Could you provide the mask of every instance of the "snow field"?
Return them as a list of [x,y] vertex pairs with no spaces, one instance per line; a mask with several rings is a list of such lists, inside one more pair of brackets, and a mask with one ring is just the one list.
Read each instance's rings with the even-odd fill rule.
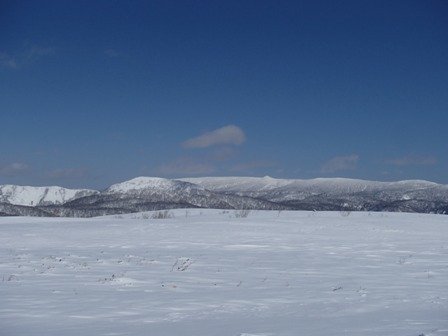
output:
[[441,215],[378,213],[300,212],[251,211],[247,218],[238,218],[238,213],[232,210],[173,210],[173,218],[155,219],[147,213],[86,219],[48,218],[0,218],[0,336],[59,335],[214,335],[218,336],[319,335],[448,335],[448,217]]

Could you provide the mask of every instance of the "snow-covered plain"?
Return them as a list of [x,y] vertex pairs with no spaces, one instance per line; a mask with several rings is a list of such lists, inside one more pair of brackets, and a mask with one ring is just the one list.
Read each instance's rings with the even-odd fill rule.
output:
[[372,335],[391,336],[448,335],[448,217],[443,215],[384,213],[297,212],[253,211],[244,219],[238,211],[206,210],[175,210],[171,219],[152,219],[149,213],[86,219],[48,218],[0,218],[0,336],[77,336],[81,335],[222,336]]

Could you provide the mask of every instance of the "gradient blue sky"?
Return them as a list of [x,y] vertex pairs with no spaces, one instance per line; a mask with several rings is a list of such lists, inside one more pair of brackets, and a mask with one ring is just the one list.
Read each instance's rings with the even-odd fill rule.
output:
[[142,175],[166,177],[215,176],[270,176],[282,178],[346,177],[386,181],[409,179],[424,179],[448,185],[448,2],[443,0],[305,1],[226,0],[222,1],[117,1],[5,0],[0,2],[0,109],[1,113],[0,184],[55,185],[101,189],[111,184]]

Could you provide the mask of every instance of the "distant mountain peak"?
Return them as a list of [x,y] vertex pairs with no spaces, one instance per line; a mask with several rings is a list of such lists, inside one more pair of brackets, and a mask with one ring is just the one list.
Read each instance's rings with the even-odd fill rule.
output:
[[69,201],[79,198],[98,193],[98,191],[86,189],[70,189],[56,186],[44,187],[23,186],[11,185],[0,185],[0,202],[24,206],[37,206],[53,204],[63,204]]
[[150,189],[157,190],[164,190],[173,188],[190,187],[201,189],[203,188],[188,182],[156,177],[151,177],[139,176],[141,177],[134,178],[130,180],[115,184],[106,189],[106,193],[119,193],[136,192]]

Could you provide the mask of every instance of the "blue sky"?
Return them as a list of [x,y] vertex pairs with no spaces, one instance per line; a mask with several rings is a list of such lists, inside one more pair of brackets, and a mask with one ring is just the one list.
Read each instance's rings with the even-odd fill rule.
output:
[[141,175],[166,177],[217,176],[270,176],[280,178],[345,177],[384,181],[423,179],[448,185],[448,2],[440,0],[366,1],[353,0],[331,1],[193,1],[91,1],[7,0],[0,3],[0,109],[1,113],[0,184],[55,185],[76,188],[100,188]]

